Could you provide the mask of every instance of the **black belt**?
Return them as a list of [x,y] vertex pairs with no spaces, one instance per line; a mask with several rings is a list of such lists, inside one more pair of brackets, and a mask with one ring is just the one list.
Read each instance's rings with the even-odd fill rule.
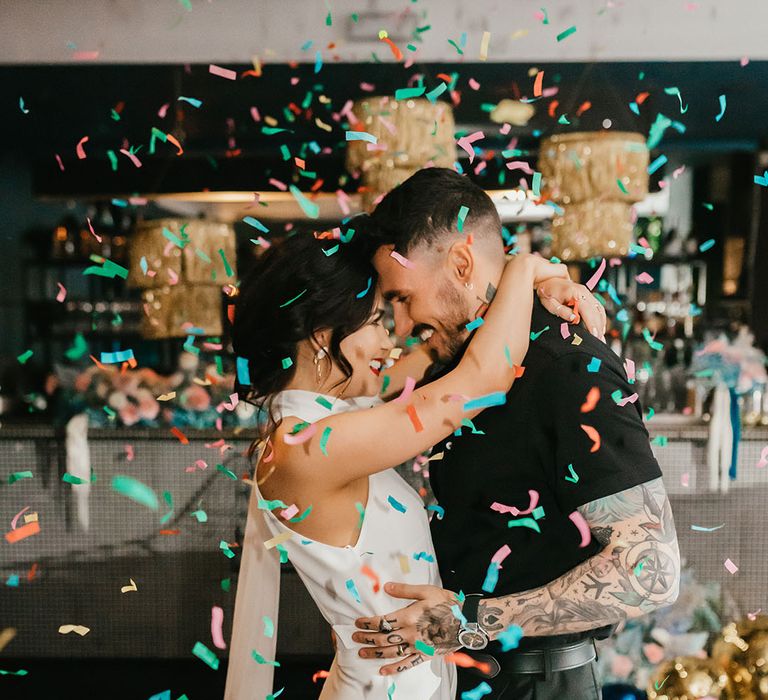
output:
[[597,658],[596,649],[594,639],[588,638],[566,646],[543,649],[514,652],[498,657],[488,654],[475,652],[470,655],[477,661],[488,665],[491,669],[486,673],[476,668],[466,669],[487,678],[493,678],[500,673],[509,674],[540,674],[547,678],[553,673],[577,668],[588,664]]

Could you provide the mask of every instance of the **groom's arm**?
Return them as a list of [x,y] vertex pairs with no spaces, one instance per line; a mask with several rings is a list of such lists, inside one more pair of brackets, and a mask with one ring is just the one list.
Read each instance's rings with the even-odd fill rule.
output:
[[479,607],[479,621],[493,639],[512,625],[521,626],[524,636],[540,636],[584,631],[620,622],[672,604],[679,594],[680,564],[676,532],[670,505],[662,480],[658,479],[585,504],[577,509],[589,526],[592,536],[605,547],[602,551],[546,585],[524,592],[482,600]]

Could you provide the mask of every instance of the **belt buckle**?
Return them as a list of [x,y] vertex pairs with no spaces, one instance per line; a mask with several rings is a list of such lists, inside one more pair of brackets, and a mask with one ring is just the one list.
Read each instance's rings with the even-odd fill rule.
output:
[[486,672],[475,666],[470,667],[465,670],[487,679],[492,679],[499,675],[502,669],[501,664],[495,656],[488,654],[478,653],[474,653],[470,655],[472,659],[480,663],[487,664],[490,671]]

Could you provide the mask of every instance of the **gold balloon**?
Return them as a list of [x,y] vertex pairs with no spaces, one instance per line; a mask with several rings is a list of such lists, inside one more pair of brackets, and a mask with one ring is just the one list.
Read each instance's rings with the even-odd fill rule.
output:
[[706,698],[717,700],[739,700],[732,681],[724,669],[711,659],[692,657],[677,657],[659,666],[654,676],[650,679],[647,691],[649,700],[698,700]]

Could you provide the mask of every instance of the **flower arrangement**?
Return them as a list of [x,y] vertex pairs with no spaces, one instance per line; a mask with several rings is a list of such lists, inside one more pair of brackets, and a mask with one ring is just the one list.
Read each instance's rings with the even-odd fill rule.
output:
[[692,369],[698,381],[706,386],[713,386],[719,382],[725,383],[728,388],[735,390],[738,395],[748,392],[756,385],[768,383],[765,354],[758,348],[754,347],[754,337],[746,326],[742,326],[734,340],[730,342],[725,335],[707,343],[694,354]]
[[79,372],[69,367],[57,367],[56,376],[61,389],[59,411],[64,423],[74,414],[86,412],[91,426],[101,427],[116,426],[129,427],[133,426],[152,427],[171,426],[203,429],[242,426],[253,427],[256,423],[256,412],[253,406],[238,401],[234,393],[234,373],[220,374],[216,363],[203,363],[197,354],[182,352],[177,371],[166,377],[149,368],[132,369],[113,365],[95,365]]

